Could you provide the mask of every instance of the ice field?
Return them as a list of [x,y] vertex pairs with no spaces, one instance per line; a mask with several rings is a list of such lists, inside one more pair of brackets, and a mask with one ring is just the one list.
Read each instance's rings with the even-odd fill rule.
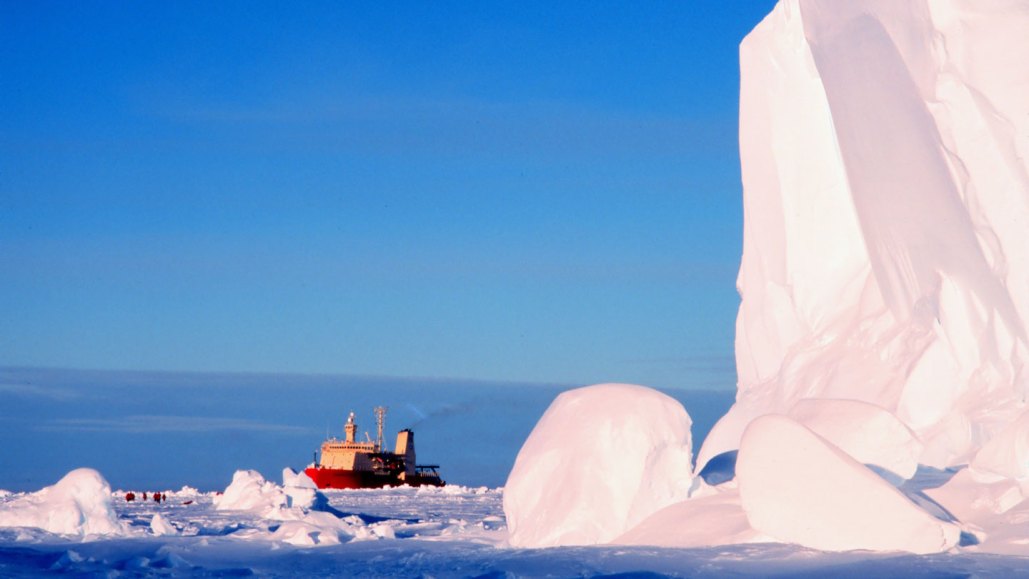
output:
[[[339,543],[313,544],[311,534],[282,532],[292,513],[264,516],[251,510],[218,510],[214,503],[218,495],[189,489],[169,492],[166,502],[125,502],[121,490],[110,495],[111,507],[125,528],[121,535],[84,540],[31,529],[0,528],[0,575],[14,577],[46,574],[84,576],[250,576],[495,577],[541,576],[562,577],[626,576],[644,577],[667,576],[718,577],[732,576],[857,577],[875,576],[892,577],[1014,576],[1024,572],[1024,559],[986,555],[948,554],[928,556],[863,552],[828,554],[782,544],[758,544],[686,549],[645,546],[603,546],[526,549],[508,547],[501,490],[455,486],[426,489],[407,488],[325,492],[328,504],[322,513],[339,519]],[[10,495],[0,498],[2,507],[19,497]]]

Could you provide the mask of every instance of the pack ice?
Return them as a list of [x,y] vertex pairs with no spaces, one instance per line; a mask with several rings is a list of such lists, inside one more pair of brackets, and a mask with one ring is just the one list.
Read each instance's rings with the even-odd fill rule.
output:
[[[727,471],[691,487],[690,498],[642,514],[621,512],[629,498],[612,499],[594,488],[567,494],[536,487],[532,501],[504,500],[514,542],[539,546],[589,541],[680,546],[776,541],[833,551],[860,549],[929,553],[955,549],[1029,555],[1024,539],[1029,512],[1029,432],[1026,319],[1029,315],[1029,113],[1029,1],[927,0],[783,0],[741,43],[740,145],[744,191],[744,248],[738,280],[741,302],[736,325],[737,401],[708,436],[698,454],[696,472],[704,476],[707,464]],[[550,410],[521,451],[508,490],[530,495],[524,476],[561,456],[597,457],[598,465],[612,461],[613,451],[583,447],[549,424]],[[596,532],[598,511],[638,523],[616,537]],[[667,487],[666,471],[644,471],[644,487]],[[547,474],[537,484],[560,484],[564,478]]]

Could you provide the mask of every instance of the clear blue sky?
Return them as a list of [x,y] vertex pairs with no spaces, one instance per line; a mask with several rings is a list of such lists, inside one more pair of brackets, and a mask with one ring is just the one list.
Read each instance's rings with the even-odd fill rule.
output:
[[733,387],[732,352],[742,221],[737,137],[738,42],[774,5],[772,1],[611,2],[324,2],[58,2],[2,0],[0,15],[0,365],[118,369],[335,373],[557,382],[629,381],[659,387]]

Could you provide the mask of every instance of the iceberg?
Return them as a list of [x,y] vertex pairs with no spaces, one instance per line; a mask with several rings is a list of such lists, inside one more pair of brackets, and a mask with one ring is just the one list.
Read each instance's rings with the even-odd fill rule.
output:
[[698,469],[715,456],[738,448],[749,422],[769,413],[787,414],[802,399],[848,399],[876,405],[900,419],[924,444],[916,461],[939,469],[966,463],[1026,409],[1027,320],[1029,313],[1029,69],[1024,62],[1029,50],[1029,3],[946,0],[928,2],[784,0],[741,42],[740,146],[744,192],[744,245],[737,285],[741,297],[735,346],[738,374],[737,402],[715,427],[698,454]]
[[[741,43],[740,149],[744,192],[744,241],[737,286],[742,299],[736,322],[737,399],[699,449],[692,491],[636,504],[640,485],[656,490],[689,480],[688,473],[623,464],[627,451],[642,456],[675,439],[675,420],[664,405],[635,405],[626,391],[574,391],[554,402],[524,446],[510,478],[505,504],[514,546],[608,543],[683,547],[773,540],[828,551],[872,550],[938,553],[957,548],[1024,554],[1024,521],[1029,511],[1029,337],[1029,66],[1029,1],[920,0],[783,0]],[[618,426],[584,419],[577,404],[619,420]],[[617,447],[612,442],[634,436],[639,442]],[[577,457],[587,462],[580,470],[566,468]]]

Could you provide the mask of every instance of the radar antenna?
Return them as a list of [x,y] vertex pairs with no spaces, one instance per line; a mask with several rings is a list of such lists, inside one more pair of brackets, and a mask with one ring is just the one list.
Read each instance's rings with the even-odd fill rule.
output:
[[376,443],[380,452],[385,452],[386,450],[384,446],[383,434],[385,421],[385,418],[388,408],[383,406],[373,408],[376,416],[377,424],[377,438]]

